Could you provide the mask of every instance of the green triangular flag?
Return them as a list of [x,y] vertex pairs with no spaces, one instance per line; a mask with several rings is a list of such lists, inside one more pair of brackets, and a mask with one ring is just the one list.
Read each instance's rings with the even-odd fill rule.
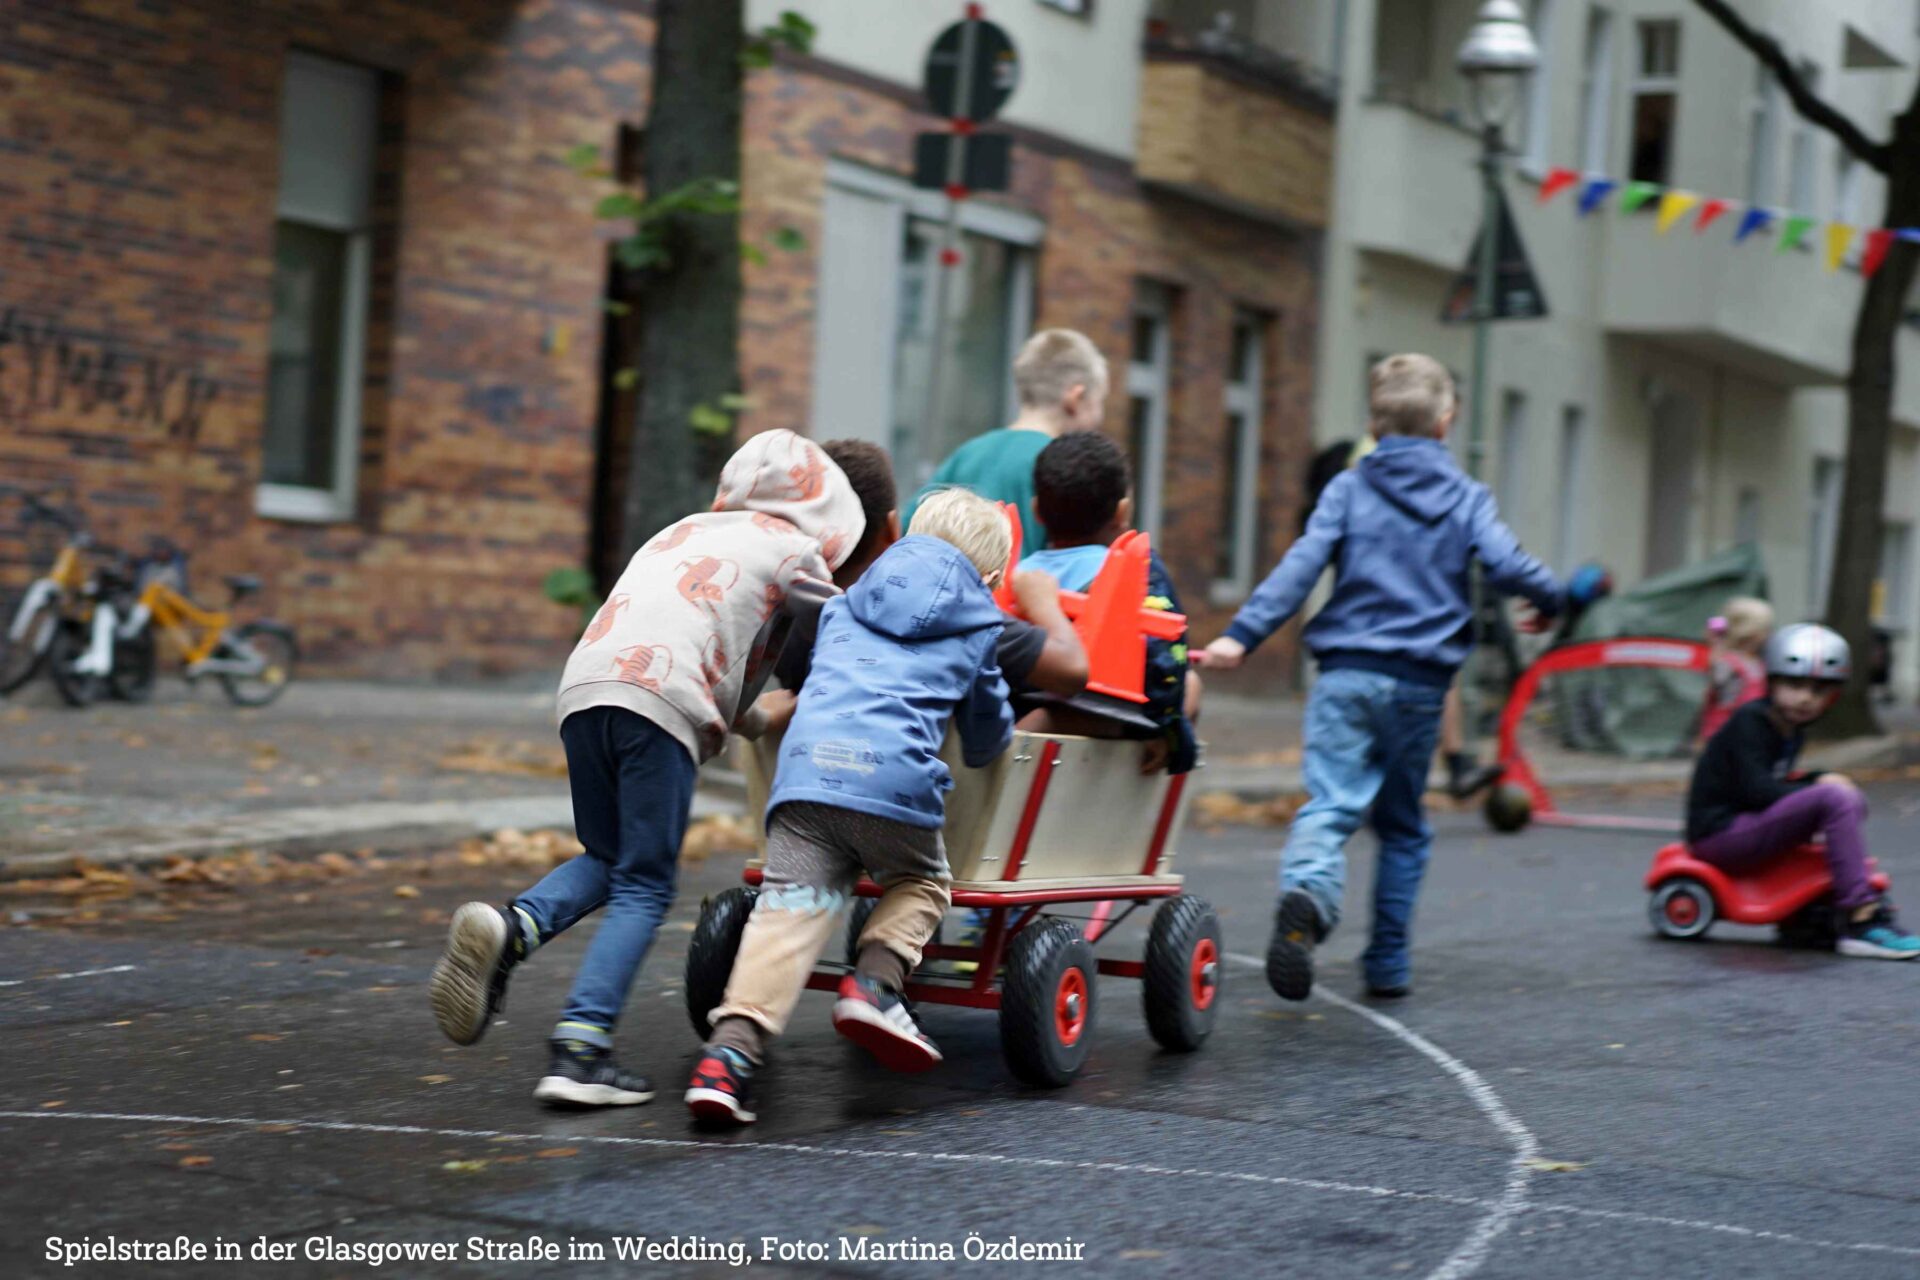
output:
[[1791,215],[1784,221],[1778,245],[1777,252],[1784,252],[1797,246],[1808,231],[1817,223],[1817,219],[1803,215]]
[[1622,190],[1618,203],[1619,213],[1631,213],[1660,193],[1661,185],[1644,181],[1635,181],[1627,184]]

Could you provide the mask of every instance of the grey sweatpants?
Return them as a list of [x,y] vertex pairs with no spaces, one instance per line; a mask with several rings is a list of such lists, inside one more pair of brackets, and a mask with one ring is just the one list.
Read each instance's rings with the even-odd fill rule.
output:
[[823,804],[796,801],[780,805],[768,820],[766,868],[761,892],[745,930],[722,1005],[709,1015],[713,1024],[731,1016],[749,1018],[771,1035],[781,1034],[813,969],[851,900],[853,888],[863,870],[886,890],[861,933],[860,945],[878,944],[900,957],[911,971],[951,903],[951,879],[940,831]]

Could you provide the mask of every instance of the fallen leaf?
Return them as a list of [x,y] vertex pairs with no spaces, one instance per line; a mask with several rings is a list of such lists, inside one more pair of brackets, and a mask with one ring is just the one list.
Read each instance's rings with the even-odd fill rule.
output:
[[437,1085],[449,1082],[454,1078],[450,1075],[440,1074],[430,1074],[417,1077],[421,1082],[431,1085]]
[[132,1025],[131,1020],[121,1020],[105,1024],[110,1027],[122,1027]]
[[297,1126],[290,1124],[279,1124],[264,1124],[257,1127],[257,1132],[269,1134],[282,1134],[296,1131]]
[[56,1109],[65,1106],[65,1100],[52,1100],[40,1104],[42,1109]]
[[539,1150],[533,1154],[538,1158],[547,1159],[554,1159],[571,1157],[579,1154],[579,1147],[557,1147]]
[[1536,1171],[1545,1172],[1573,1172],[1582,1170],[1586,1167],[1584,1163],[1580,1162],[1550,1160],[1536,1157],[1525,1160],[1525,1166]]
[[416,898],[420,896],[420,889],[410,884],[397,885],[393,890],[393,896],[405,899]]
[[182,1168],[190,1168],[201,1167],[213,1163],[213,1157],[202,1155],[182,1157],[178,1164]]
[[268,1043],[280,1041],[283,1037],[281,1035],[269,1033],[256,1033],[248,1036],[249,1041]]
[[485,1160],[455,1160],[444,1162],[441,1167],[446,1171],[460,1173],[471,1173],[483,1170],[489,1162]]

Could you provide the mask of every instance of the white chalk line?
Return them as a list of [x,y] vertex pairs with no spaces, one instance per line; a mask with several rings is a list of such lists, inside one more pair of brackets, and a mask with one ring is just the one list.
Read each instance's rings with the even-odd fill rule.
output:
[[68,980],[135,971],[140,966],[133,964],[124,964],[116,966],[45,975],[29,979],[0,980],[0,987],[9,987],[22,985],[28,981]]
[[[1426,1280],[1463,1280],[1484,1265],[1495,1240],[1509,1228],[1516,1217],[1527,1207],[1526,1186],[1535,1171],[1529,1163],[1539,1157],[1539,1144],[1534,1134],[1508,1109],[1495,1090],[1478,1073],[1457,1058],[1397,1020],[1316,985],[1314,994],[1373,1023],[1439,1066],[1459,1084],[1477,1108],[1500,1130],[1514,1148],[1502,1193],[1471,1232],[1429,1276]],[[1264,960],[1229,952],[1226,958],[1242,965],[1264,970]]]
[[[473,1140],[751,1153],[777,1153],[844,1158],[994,1165],[1026,1169],[1087,1171],[1253,1184],[1490,1210],[1500,1207],[1505,1201],[1334,1180],[1109,1161],[1071,1160],[998,1154],[832,1147],[786,1142],[728,1142],[604,1135],[554,1134],[329,1120],[220,1117],[159,1113],[113,1113],[0,1110],[0,1120],[55,1120],[251,1129],[278,1136],[305,1131],[433,1137]],[[1920,1258],[1920,1247],[1829,1240],[1731,1224],[1542,1202],[1524,1202],[1521,1211],[1725,1234],[1743,1238],[1820,1249]]]

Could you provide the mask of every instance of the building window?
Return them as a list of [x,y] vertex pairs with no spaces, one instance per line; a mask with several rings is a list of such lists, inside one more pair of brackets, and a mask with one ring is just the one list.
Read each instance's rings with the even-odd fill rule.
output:
[[[1798,213],[1811,213],[1815,203],[1815,168],[1813,128],[1796,114],[1790,147],[1788,203],[1792,211]],[[1820,69],[1810,62],[1801,62],[1799,71],[1810,93],[1819,94]]]
[[1756,64],[1754,88],[1749,103],[1749,120],[1750,128],[1747,197],[1749,203],[1758,206],[1766,205],[1774,199],[1777,182],[1778,138],[1781,91],[1776,76],[1763,64]]
[[330,521],[350,519],[354,508],[372,238],[370,229],[378,131],[379,79],[373,71],[298,53],[289,56],[281,106],[280,157],[262,476],[255,505],[261,514],[279,518]]
[[1172,291],[1157,283],[1142,280],[1136,288],[1132,319],[1132,336],[1127,378],[1129,401],[1129,446],[1134,469],[1135,526],[1157,538],[1162,514],[1169,392],[1170,388]]
[[1575,562],[1582,498],[1585,491],[1585,417],[1583,407],[1566,404],[1562,412],[1557,499],[1557,523],[1555,547],[1556,562],[1563,572],[1570,571]]
[[1806,614],[1817,617],[1825,614],[1833,558],[1837,540],[1843,466],[1839,459],[1817,458],[1814,465],[1811,500],[1811,523],[1808,547],[1810,557]]
[[1883,526],[1878,578],[1875,584],[1873,617],[1876,623],[1889,630],[1906,631],[1911,627],[1913,599],[1911,555],[1911,523],[1903,521],[1884,521]]
[[1862,192],[1861,188],[1862,164],[1850,153],[1841,148],[1837,154],[1837,165],[1835,221],[1851,226],[1857,226],[1861,219]]
[[1583,76],[1581,90],[1581,166],[1588,172],[1604,172],[1608,167],[1608,160],[1613,62],[1613,31],[1611,11],[1596,7],[1589,11],[1583,55]]
[[1680,24],[1674,19],[1639,22],[1638,27],[1638,58],[1632,98],[1632,126],[1629,174],[1630,179],[1667,185],[1670,180],[1679,88]]
[[1736,545],[1758,544],[1761,538],[1762,524],[1761,492],[1756,486],[1749,485],[1741,487],[1736,502],[1734,540]]
[[1539,65],[1533,75],[1527,78],[1525,117],[1525,143],[1523,151],[1523,167],[1536,174],[1545,172],[1551,148],[1551,104],[1553,91],[1552,76],[1554,61],[1552,54],[1553,29],[1556,6],[1555,0],[1534,0],[1531,27],[1541,53]]
[[889,449],[904,498],[924,484],[941,461],[965,440],[1009,422],[1017,410],[1010,375],[1012,359],[1031,328],[1032,252],[1045,227],[1038,219],[1014,210],[968,201],[962,208],[961,263],[948,271],[941,404],[929,408],[939,237],[946,201],[937,193],[920,191],[898,178],[835,159],[830,162],[823,202],[810,416],[816,436],[860,438]]
[[1442,106],[1430,73],[1433,44],[1433,6],[1429,0],[1380,0],[1377,14],[1373,64],[1375,96],[1383,100],[1426,110],[1439,110]]
[[1259,552],[1259,490],[1263,373],[1262,353],[1268,328],[1265,318],[1244,311],[1236,315],[1232,329],[1224,403],[1225,412],[1221,473],[1227,484],[1227,500],[1223,509],[1212,595],[1217,604],[1243,599],[1252,588]]
[[1502,397],[1496,496],[1504,518],[1510,525],[1518,522],[1524,494],[1527,403],[1526,394],[1516,390],[1507,390]]

